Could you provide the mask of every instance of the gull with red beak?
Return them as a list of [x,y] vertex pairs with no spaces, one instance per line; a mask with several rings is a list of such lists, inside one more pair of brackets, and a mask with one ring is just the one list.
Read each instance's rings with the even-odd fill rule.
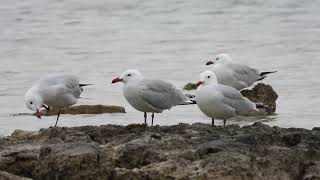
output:
[[274,73],[277,71],[271,71],[261,72],[258,70],[247,65],[234,62],[233,61],[229,54],[222,53],[217,55],[214,60],[209,61],[205,64],[208,65],[214,65],[213,70],[217,78],[218,83],[221,84],[225,85],[230,86],[238,90],[240,90],[244,88],[246,88],[252,85],[257,81],[263,80],[263,79],[267,77],[267,74]]
[[245,97],[243,97],[239,91],[232,87],[226,86],[218,83],[215,74],[211,71],[206,71],[200,74],[200,81],[196,84],[198,85],[195,96],[197,104],[200,110],[207,116],[212,118],[212,125],[214,125],[214,119],[222,119],[224,122],[224,127],[226,123],[226,120],[237,115],[247,113],[251,111],[256,111],[256,104],[251,101]]
[[41,108],[50,109],[47,107],[52,107],[58,110],[57,118],[56,121],[55,126],[57,125],[60,114],[60,109],[66,107],[70,106],[76,103],[78,98],[80,98],[80,94],[82,93],[83,89],[82,87],[90,84],[79,84],[79,80],[76,76],[72,75],[47,75],[34,84],[28,91],[25,96],[25,104],[27,108],[35,112],[35,115],[40,119],[42,115],[41,112]]
[[171,84],[161,80],[149,79],[144,78],[138,70],[130,69],[121,74],[120,76],[112,80],[112,84],[115,83],[120,82],[124,83],[123,90],[123,94],[125,98],[132,107],[139,111],[143,112],[144,116],[145,124],[147,124],[147,113],[152,113],[151,118],[152,116],[152,121],[151,126],[153,126],[154,113],[161,113],[165,110],[169,109],[174,106],[188,104],[188,103],[193,104],[188,99],[181,91],[177,89]]

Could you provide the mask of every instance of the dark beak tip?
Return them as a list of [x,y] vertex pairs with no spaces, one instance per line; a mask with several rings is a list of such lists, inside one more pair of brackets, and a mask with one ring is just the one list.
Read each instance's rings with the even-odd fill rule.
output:
[[119,82],[121,82],[123,80],[119,78],[119,77],[114,79],[113,79],[111,83],[112,84]]
[[202,83],[203,85],[203,82],[201,81],[200,81],[196,84],[198,88]]
[[206,64],[206,65],[210,65],[214,63],[212,61],[208,61]]
[[118,82],[118,78],[116,78],[112,80],[111,84],[113,84],[117,82]]

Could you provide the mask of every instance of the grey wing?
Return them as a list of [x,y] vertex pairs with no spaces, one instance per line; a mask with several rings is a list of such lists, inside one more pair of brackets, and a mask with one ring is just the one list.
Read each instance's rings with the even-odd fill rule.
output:
[[222,86],[217,87],[217,89],[221,94],[223,97],[223,102],[228,105],[235,109],[237,113],[245,113],[254,109],[255,105],[255,104],[245,97],[243,97],[241,93],[232,87],[226,86],[220,85]]
[[67,92],[71,93],[75,98],[80,98],[80,94],[82,93],[82,90],[80,86],[79,87],[79,83],[72,81],[74,82],[69,82],[65,84],[65,86],[67,90]]
[[45,104],[55,107],[64,107],[72,105],[76,103],[78,98],[75,96],[73,91],[69,88],[62,84],[60,84],[56,85],[48,86],[39,90],[39,92],[42,96],[44,100]]
[[45,86],[55,85],[60,84],[64,84],[75,83],[79,84],[79,80],[77,76],[66,74],[49,74],[40,79],[37,83],[42,85]]
[[159,80],[147,80],[147,79],[143,81],[138,85],[142,88],[139,90],[139,94],[142,99],[152,106],[158,109],[164,110],[165,109],[169,109],[173,106],[178,105],[183,103],[187,100],[186,96],[182,94],[182,92],[169,83]]
[[256,81],[260,78],[259,73],[259,71],[246,65],[242,64],[236,64],[234,63],[229,65],[229,68],[232,69],[234,76],[237,80],[245,83],[249,86],[250,86]]
[[79,85],[79,81],[78,77],[74,76],[75,75],[61,74],[54,75],[56,74],[52,75],[48,75],[42,78],[39,82],[40,86],[44,89],[46,89],[49,87],[58,87],[64,89],[65,93],[69,93],[75,97],[75,98],[79,98],[82,91]]

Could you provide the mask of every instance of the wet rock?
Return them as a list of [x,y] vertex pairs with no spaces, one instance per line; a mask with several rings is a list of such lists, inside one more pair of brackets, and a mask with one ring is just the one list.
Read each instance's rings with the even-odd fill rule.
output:
[[[72,106],[67,108],[63,108],[60,110],[61,114],[94,114],[113,113],[126,113],[124,107],[118,106],[97,105],[96,105],[79,105],[75,106]],[[47,116],[57,115],[58,111],[56,109],[50,108],[49,110],[43,109],[41,111],[42,115]],[[35,113],[18,113],[16,114],[12,114],[12,116],[20,116],[31,115],[35,116]]]
[[[123,107],[119,106],[114,106],[96,105],[79,105],[75,106],[71,106],[60,110],[61,114],[95,114],[112,113],[125,113],[125,109]],[[57,110],[51,108],[50,110],[45,110],[45,109],[41,111],[43,115],[49,116],[53,115],[57,115]]]
[[266,110],[269,114],[274,113],[276,110],[276,101],[278,97],[277,93],[274,90],[270,85],[267,85],[262,83],[258,83],[251,89],[247,89],[241,90],[241,94],[249,99],[253,102],[257,103],[261,103],[266,106],[268,106],[268,108]]
[[182,124],[171,126],[157,126],[150,128],[144,125],[134,124],[128,126],[106,125],[102,126],[66,127],[58,127],[45,129],[35,132],[16,131],[10,136],[0,139],[0,179],[8,174],[14,176],[26,177],[34,179],[138,179],[277,179],[320,179],[320,133],[317,129],[309,130],[298,128],[287,128],[272,127],[259,123],[248,126],[229,125],[224,128],[219,126],[213,127],[208,124],[197,123],[192,125]]
[[15,175],[4,171],[0,171],[0,179],[3,180],[31,180],[33,179],[17,176]]

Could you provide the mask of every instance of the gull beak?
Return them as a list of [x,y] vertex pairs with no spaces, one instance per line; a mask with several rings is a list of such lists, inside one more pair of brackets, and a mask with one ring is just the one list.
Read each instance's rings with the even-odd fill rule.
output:
[[204,83],[203,81],[199,81],[197,84],[197,88],[198,87]]
[[208,65],[214,64],[214,61],[209,61],[205,64]]
[[41,119],[42,113],[38,110],[40,109],[36,109],[35,115],[40,119]]
[[119,82],[122,82],[124,80],[118,77],[112,80],[112,84]]

